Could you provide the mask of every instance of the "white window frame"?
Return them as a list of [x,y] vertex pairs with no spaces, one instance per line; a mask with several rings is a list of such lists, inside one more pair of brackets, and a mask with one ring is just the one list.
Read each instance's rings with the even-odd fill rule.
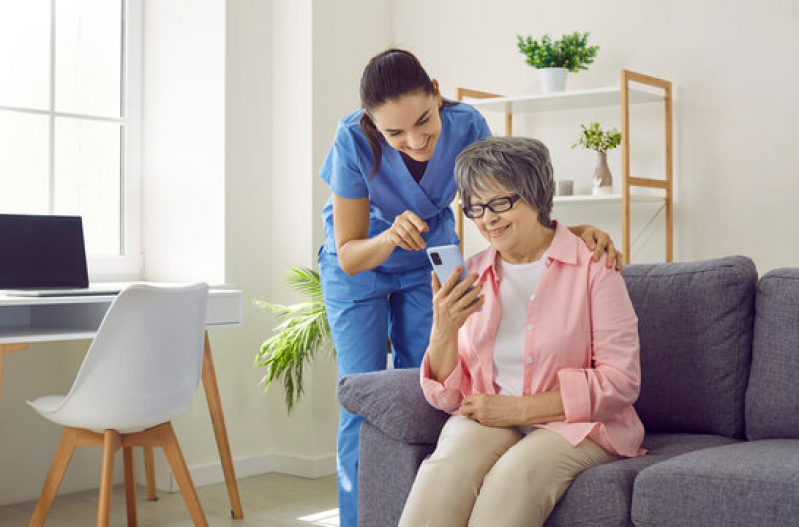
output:
[[89,280],[135,280],[140,278],[142,273],[141,240],[141,189],[142,41],[143,23],[142,0],[122,0],[122,36],[123,40],[121,96],[121,118],[108,118],[60,112],[55,111],[55,5],[58,0],[51,0],[50,39],[50,61],[49,110],[0,106],[3,110],[49,116],[49,185],[48,214],[55,214],[55,117],[69,117],[120,124],[122,128],[122,139],[120,177],[120,256],[88,256]]
[[122,59],[122,95],[123,137],[120,208],[121,248],[122,255],[116,256],[89,256],[88,260],[90,280],[137,280],[141,278],[142,272],[141,239],[141,178],[142,84],[142,59],[143,19],[142,0],[123,0],[123,14],[124,18],[123,35],[125,50]]

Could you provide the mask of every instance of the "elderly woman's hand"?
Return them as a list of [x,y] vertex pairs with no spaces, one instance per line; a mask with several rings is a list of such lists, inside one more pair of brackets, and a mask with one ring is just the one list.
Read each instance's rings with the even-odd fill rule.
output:
[[430,378],[443,382],[451,373],[458,363],[458,331],[468,317],[483,305],[482,285],[476,282],[478,276],[470,275],[459,284],[458,279],[463,269],[459,265],[442,285],[433,271],[432,275],[433,303],[433,321],[427,355],[429,367]]
[[466,396],[462,401],[459,413],[486,426],[501,427],[518,426],[522,421],[520,398],[511,396],[479,394]]
[[477,282],[477,275],[470,275],[462,281],[457,282],[462,270],[459,265],[442,285],[436,275],[432,272],[433,306],[433,328],[431,334],[431,341],[440,338],[451,338],[457,336],[457,331],[470,315],[482,307],[484,297],[480,294],[482,290],[482,284]]

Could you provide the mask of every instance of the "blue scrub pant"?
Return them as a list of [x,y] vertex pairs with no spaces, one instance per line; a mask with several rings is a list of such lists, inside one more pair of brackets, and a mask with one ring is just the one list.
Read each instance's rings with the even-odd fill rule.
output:
[[[385,370],[387,363],[387,344],[390,337],[394,368],[419,367],[428,344],[432,320],[432,292],[430,282],[430,268],[426,267],[403,273],[388,273],[372,270],[348,276],[339,268],[337,257],[322,251],[319,257],[320,272],[328,320],[337,354],[339,378],[349,374]],[[363,417],[348,412],[342,408],[340,414],[337,449],[340,525],[344,527],[355,527],[357,523],[357,486],[359,443],[359,435]]]

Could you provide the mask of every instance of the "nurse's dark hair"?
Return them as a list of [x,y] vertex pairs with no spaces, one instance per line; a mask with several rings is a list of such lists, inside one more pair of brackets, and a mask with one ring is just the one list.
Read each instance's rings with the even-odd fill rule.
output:
[[[366,66],[361,77],[360,88],[361,104],[364,110],[359,123],[360,128],[368,140],[374,160],[369,178],[374,177],[380,168],[382,160],[382,145],[385,141],[384,137],[377,129],[369,114],[388,101],[396,99],[404,95],[421,90],[428,95],[435,95],[435,86],[417,58],[411,53],[402,49],[390,48],[373,57]],[[444,100],[443,105],[448,106],[458,103]]]
[[537,210],[539,222],[546,227],[553,226],[550,217],[553,205],[554,187],[553,169],[548,149],[541,141],[526,137],[491,137],[474,143],[463,149],[456,159],[454,173],[458,191],[462,199],[464,208],[470,206],[473,195],[494,191],[495,182],[512,193],[517,194],[526,202]]

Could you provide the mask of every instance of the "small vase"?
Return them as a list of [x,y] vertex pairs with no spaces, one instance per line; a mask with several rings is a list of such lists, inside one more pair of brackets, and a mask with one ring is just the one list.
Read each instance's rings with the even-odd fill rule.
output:
[[605,152],[597,152],[598,156],[597,161],[597,165],[594,173],[593,182],[593,195],[605,195],[613,193],[613,185],[612,176],[607,161],[607,157]]
[[567,75],[569,70],[566,68],[553,67],[549,68],[542,68],[538,69],[542,92],[545,93],[561,92],[565,90]]

